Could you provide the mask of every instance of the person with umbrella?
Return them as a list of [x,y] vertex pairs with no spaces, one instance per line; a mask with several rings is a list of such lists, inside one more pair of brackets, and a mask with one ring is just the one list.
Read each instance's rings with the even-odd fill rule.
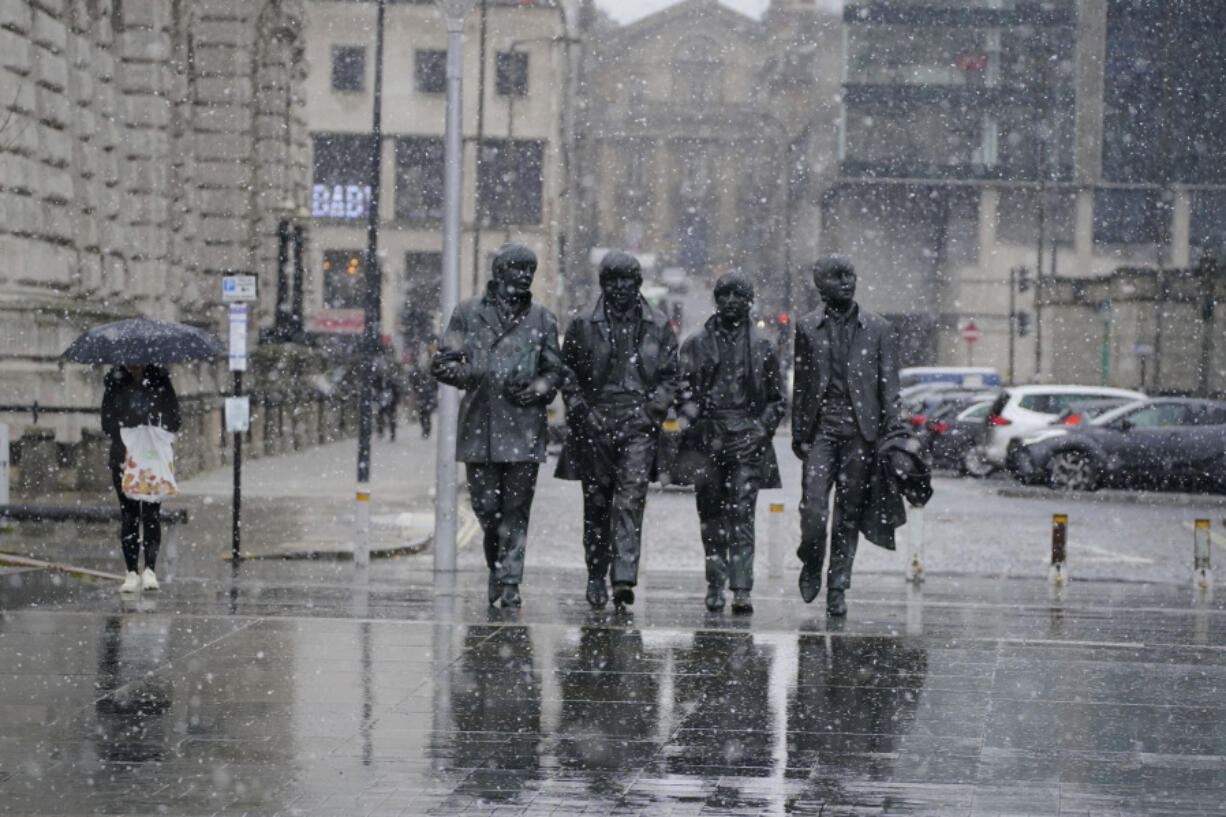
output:
[[[145,502],[130,498],[121,490],[127,451],[122,435],[123,429],[144,426],[158,426],[174,434],[181,428],[180,407],[167,370],[159,364],[217,357],[226,351],[220,341],[205,331],[181,324],[142,317],[110,323],[87,331],[75,340],[63,354],[64,358],[78,362],[112,364],[104,379],[104,394],[101,406],[101,427],[111,440],[108,463],[121,510],[121,544],[127,572],[119,592],[132,593],[142,589],[157,590],[156,562],[161,539],[160,502]],[[142,527],[145,563],[143,574],[139,572]]]
[[[121,433],[123,428],[133,428],[144,425],[159,426],[172,433],[177,433],[181,427],[180,407],[167,370],[159,365],[113,366],[104,377],[105,388],[101,408],[102,429],[111,439],[108,462],[113,484],[121,507],[121,545],[127,573],[119,592],[132,593],[140,589],[155,591],[159,587],[155,569],[161,538],[160,503],[139,501],[126,496],[122,489],[122,478],[127,452]],[[144,572],[138,574],[142,526],[143,530]]]

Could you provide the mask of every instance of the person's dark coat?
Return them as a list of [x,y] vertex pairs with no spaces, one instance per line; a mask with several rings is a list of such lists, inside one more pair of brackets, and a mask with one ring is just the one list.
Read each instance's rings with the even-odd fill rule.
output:
[[[571,382],[567,387],[589,405],[595,404],[610,375],[613,347],[603,295],[590,307],[583,310],[573,318],[567,329],[562,351],[563,362],[569,371]],[[657,423],[664,419],[674,400],[677,388],[678,360],[678,345],[675,333],[667,317],[640,297],[640,329],[637,341],[639,374],[643,381],[650,385],[651,390],[646,399],[646,411]],[[555,474],[559,479],[581,480],[584,457],[582,440],[585,434],[573,426],[569,411],[567,435]]]
[[[469,298],[456,306],[435,357],[461,360],[458,377],[438,377],[442,381],[465,391],[460,405],[456,460],[468,463],[544,462],[546,453],[546,405],[552,400],[564,374],[560,359],[557,320],[551,311],[537,304],[530,304],[521,318],[505,329],[491,286],[484,297]],[[511,402],[507,395],[532,382],[540,392],[540,400],[524,407]]]
[[[858,326],[849,351],[848,386],[858,428],[865,441],[874,442],[901,427],[898,376],[898,344],[895,330],[886,319],[860,308],[857,315]],[[819,426],[821,405],[831,374],[829,362],[829,342],[824,328],[825,310],[824,306],[799,319],[796,330],[792,436],[794,446],[811,444]]]
[[870,478],[868,494],[859,522],[859,530],[871,542],[890,550],[895,550],[894,530],[907,522],[904,498],[913,506],[922,507],[932,496],[930,465],[921,444],[911,435],[904,431],[892,433],[881,442]]
[[160,366],[145,366],[144,375],[139,383],[123,366],[115,366],[104,376],[104,394],[100,410],[102,431],[112,439],[108,457],[108,466],[113,470],[123,467],[126,451],[120,429],[146,425],[159,426],[175,434],[181,429],[180,406],[166,369]]
[[[713,315],[699,331],[687,338],[681,348],[681,383],[678,397],[679,415],[685,426],[682,436],[676,467],[670,475],[677,484],[691,484],[712,454],[710,447],[710,421],[703,419],[701,401],[713,388],[719,365],[719,344],[716,336],[718,317]],[[786,410],[778,356],[774,342],[751,322],[747,326],[749,334],[749,371],[748,386],[749,410],[759,421],[768,435],[754,487],[761,489],[780,488],[781,484],[777,460],[771,438]]]

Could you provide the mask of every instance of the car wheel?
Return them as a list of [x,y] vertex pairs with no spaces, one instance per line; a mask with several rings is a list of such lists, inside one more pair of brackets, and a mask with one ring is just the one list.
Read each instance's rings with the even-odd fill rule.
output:
[[1098,487],[1098,478],[1097,469],[1090,455],[1081,451],[1065,451],[1053,454],[1048,467],[1049,484],[1053,489],[1068,490],[1093,491]]
[[963,472],[968,475],[979,478],[987,477],[996,470],[996,466],[984,459],[977,449],[972,448],[967,451],[963,459]]

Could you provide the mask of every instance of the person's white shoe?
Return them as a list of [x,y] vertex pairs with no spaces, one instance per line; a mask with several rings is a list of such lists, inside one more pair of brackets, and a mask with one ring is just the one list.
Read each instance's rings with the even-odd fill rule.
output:
[[142,575],[141,580],[144,590],[151,591],[155,591],[159,590],[159,582],[153,570],[149,568],[145,568]]
[[141,577],[134,571],[127,571],[119,592],[127,594],[130,593],[135,593],[139,591],[141,587]]

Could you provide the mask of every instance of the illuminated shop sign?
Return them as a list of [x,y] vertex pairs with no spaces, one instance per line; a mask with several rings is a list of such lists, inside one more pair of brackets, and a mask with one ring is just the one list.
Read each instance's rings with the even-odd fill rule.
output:
[[371,189],[369,185],[340,185],[314,184],[312,196],[312,213],[313,217],[347,219],[366,218],[368,211]]

